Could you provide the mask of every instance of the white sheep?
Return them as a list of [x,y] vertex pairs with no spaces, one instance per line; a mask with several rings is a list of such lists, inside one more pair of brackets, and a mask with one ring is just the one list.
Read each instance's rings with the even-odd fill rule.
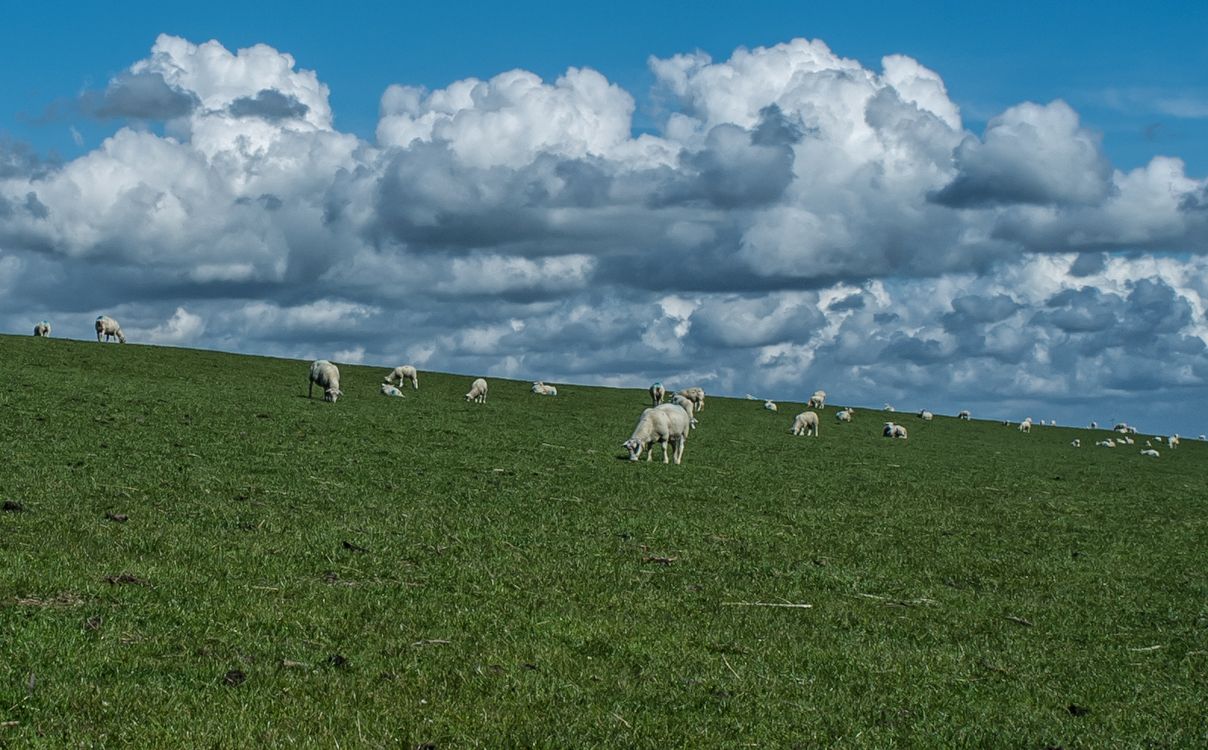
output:
[[1200,434],[1198,439],[1202,441],[1208,440],[1208,436],[1204,434]]
[[892,422],[887,422],[883,424],[883,436],[891,438],[904,439],[908,439],[908,434],[907,430],[904,426],[896,424]]
[[1132,438],[1127,436],[1121,437],[1121,442],[1128,445],[1133,445],[1136,441]]
[[1097,421],[1091,421],[1089,425],[1090,430],[1091,429],[1098,429],[1098,425]]
[[384,382],[390,384],[396,384],[401,388],[407,380],[411,382],[414,390],[418,390],[418,374],[416,368],[410,365],[402,365],[395,368],[385,377]]
[[380,395],[391,397],[397,397],[401,398],[405,396],[398,388],[388,383],[381,383],[379,391]]
[[472,382],[471,389],[466,393],[464,397],[466,401],[473,401],[477,403],[485,403],[487,395],[488,385],[486,380],[480,377],[476,379]]
[[933,421],[933,413],[927,410],[922,410],[918,413],[918,417],[926,421]]
[[556,386],[545,384],[541,381],[535,381],[532,386],[531,391],[533,394],[549,396],[558,396]]
[[1180,439],[1177,433],[1170,436],[1167,441],[1169,448],[1174,449],[1178,447],[1180,442]]
[[819,436],[819,420],[817,414],[813,412],[807,411],[797,415],[794,419],[790,433],[797,436],[808,435],[816,437]]
[[807,408],[813,408],[822,409],[824,408],[825,400],[827,395],[825,391],[817,389],[807,402]]
[[778,412],[778,408],[777,404],[770,400],[766,400],[764,403],[764,409],[774,412]]
[[1080,439],[1075,438],[1071,443],[1071,446],[1076,448],[1080,448],[1081,444]]
[[890,404],[889,403],[885,403],[883,407],[883,411],[892,412],[890,413],[895,412],[895,408]]
[[36,337],[49,337],[51,333],[51,325],[46,321],[44,320],[37,323],[34,327],[33,335]]
[[119,343],[127,343],[120,326],[116,320],[106,315],[100,315],[95,322],[95,328],[98,342],[102,342],[102,336],[104,336],[104,341],[109,341],[111,337],[116,338]]
[[688,398],[676,393],[671,396],[670,403],[678,406],[684,410],[689,416],[690,420],[690,428],[696,428],[698,425],[698,421],[695,417],[696,406],[694,402]]
[[702,412],[705,400],[705,393],[704,389],[698,386],[694,386],[679,391],[678,394],[694,402],[695,412]]
[[652,403],[652,407],[656,407],[661,404],[666,396],[666,389],[661,382],[654,382],[649,389],[649,394],[651,397]]
[[1115,448],[1117,443],[1112,439],[1109,438],[1096,442],[1096,446],[1104,447],[1109,448]]
[[1020,423],[1018,427],[1018,431],[1026,433],[1030,433],[1033,424],[1030,417],[1028,417]]
[[1159,452],[1157,450],[1150,448],[1152,449],[1144,449],[1140,451],[1140,455],[1150,457],[1156,458],[1160,456]]
[[343,393],[340,389],[340,376],[338,368],[328,360],[317,360],[312,363],[309,371],[308,388],[308,398],[313,397],[313,388],[317,383],[324,391],[324,401],[335,402]]
[[971,420],[971,412],[968,410],[961,410],[958,414],[958,419],[967,421]]
[[664,463],[669,463],[667,449],[669,444],[674,444],[674,463],[681,463],[691,419],[683,408],[673,404],[664,404],[643,410],[631,437],[622,444],[629,451],[629,461],[638,461],[644,449],[647,453],[647,461],[651,460],[655,443],[663,445]]
[[855,411],[850,407],[847,408],[840,410],[836,413],[836,420],[842,422],[851,422]]

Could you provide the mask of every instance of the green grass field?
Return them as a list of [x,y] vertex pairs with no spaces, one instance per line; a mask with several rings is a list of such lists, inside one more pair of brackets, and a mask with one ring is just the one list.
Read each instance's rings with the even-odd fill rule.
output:
[[376,395],[385,367],[342,367],[344,397],[335,405],[305,398],[308,363],[189,350],[0,336],[0,500],[10,501],[0,516],[0,747],[101,747],[821,747],[1179,748],[1208,746],[1208,445],[1191,440],[1150,460],[1133,448],[1095,449],[1091,431],[1038,427],[1029,436],[990,422],[893,415],[911,430],[908,442],[880,438],[881,412],[858,409],[851,425],[838,425],[828,405],[818,440],[787,434],[798,403],[767,413],[759,402],[709,398],[680,466],[626,461],[622,446],[646,403],[645,392],[560,385],[558,398],[531,397],[527,383],[493,380],[487,405],[463,402],[471,377],[421,373],[421,390],[395,400]]

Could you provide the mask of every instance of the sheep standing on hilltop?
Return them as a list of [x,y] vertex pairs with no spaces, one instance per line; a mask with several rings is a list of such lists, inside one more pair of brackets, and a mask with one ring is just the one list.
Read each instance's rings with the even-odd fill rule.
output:
[[1018,428],[1020,432],[1026,433],[1030,433],[1033,424],[1031,418],[1032,417],[1027,417],[1019,424]]
[[552,385],[545,384],[541,381],[534,381],[531,389],[531,393],[539,395],[552,396],[557,396],[558,394],[556,387]]
[[[670,398],[670,404],[678,406],[684,410],[689,415],[690,429],[698,427],[698,421],[695,417],[696,406],[693,401],[677,393]],[[659,407],[667,405],[663,404]]]
[[631,437],[622,444],[629,451],[629,461],[638,461],[643,451],[647,451],[647,461],[651,460],[655,443],[663,445],[664,463],[669,463],[667,450],[669,444],[674,444],[674,463],[681,464],[684,446],[690,427],[691,418],[683,408],[675,404],[664,404],[643,410]]
[[1170,436],[1167,441],[1169,448],[1174,449],[1178,447],[1180,443],[1180,439],[1177,433]]
[[705,393],[704,389],[698,386],[694,386],[679,391],[678,394],[692,401],[696,412],[702,412],[705,400]]
[[933,421],[933,413],[927,410],[922,410],[918,413],[918,417],[926,421]]
[[825,400],[827,395],[825,391],[821,390],[817,390],[808,400],[806,405],[808,408],[824,409]]
[[120,326],[116,320],[106,315],[100,315],[95,322],[95,329],[98,342],[102,342],[102,335],[105,341],[109,341],[111,337],[117,339],[119,343],[127,343]]
[[36,337],[49,337],[51,333],[51,325],[46,321],[44,320],[37,323],[34,327],[33,335]]
[[473,401],[477,403],[485,403],[487,395],[488,385],[486,380],[482,378],[477,378],[472,383],[470,391],[466,393],[464,397],[466,401]]
[[971,412],[968,410],[961,410],[958,414],[958,419],[962,420],[967,421],[971,420]]
[[813,412],[808,411],[799,414],[795,417],[791,430],[791,434],[798,436],[807,435],[817,437],[819,436],[819,420],[817,414]]
[[666,390],[661,382],[654,382],[649,389],[649,394],[651,397],[652,403],[652,407],[656,407],[662,403],[666,395]]
[[326,360],[315,360],[310,367],[308,383],[308,398],[313,398],[313,386],[317,384],[324,390],[324,401],[335,403],[343,393],[340,389],[340,374],[336,365]]
[[395,368],[385,377],[384,382],[390,384],[396,384],[401,388],[406,381],[411,381],[414,390],[418,390],[418,374],[416,368],[410,365],[403,365]]

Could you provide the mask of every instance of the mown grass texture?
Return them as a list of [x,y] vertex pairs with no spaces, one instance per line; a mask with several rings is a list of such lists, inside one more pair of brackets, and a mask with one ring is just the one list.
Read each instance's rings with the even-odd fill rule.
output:
[[[645,392],[560,385],[557,398],[530,396],[527,383],[493,379],[485,406],[462,401],[472,377],[421,372],[421,389],[394,400],[376,395],[385,367],[341,366],[344,396],[336,405],[305,397],[308,363],[189,350],[0,336],[6,384],[0,391],[0,525],[0,746],[611,747],[1191,747],[1208,745],[1208,580],[1207,445],[1191,441],[1150,460],[1133,448],[1095,449],[1091,431],[1037,426],[1029,436],[994,423],[857,410],[853,424],[837,424],[828,405],[817,440],[787,434],[798,403],[768,413],[760,402],[709,398],[679,466],[625,461],[622,447],[647,399]],[[907,442],[880,438],[880,423],[891,416],[911,429]],[[801,383],[803,397],[821,384],[842,404],[842,384]]]

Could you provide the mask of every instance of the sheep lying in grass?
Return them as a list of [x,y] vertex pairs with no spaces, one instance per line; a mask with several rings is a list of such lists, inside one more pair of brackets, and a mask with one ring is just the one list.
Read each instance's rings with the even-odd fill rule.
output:
[[102,342],[102,336],[104,337],[104,341],[108,341],[112,338],[116,338],[119,343],[127,343],[120,326],[115,319],[105,315],[100,315],[95,322],[95,329],[98,342]]
[[380,395],[391,397],[397,397],[401,398],[405,396],[398,388],[388,383],[382,383],[379,391]]
[[309,371],[308,392],[308,398],[313,397],[313,388],[317,383],[324,391],[324,400],[328,402],[335,402],[343,393],[340,389],[340,376],[338,368],[328,360],[317,360],[312,363]]
[[777,404],[770,400],[766,400],[764,403],[764,409],[774,412],[778,412],[778,408]]
[[661,404],[666,396],[666,390],[661,382],[654,382],[649,389],[649,394],[651,397],[652,403],[652,407],[656,407]]
[[826,392],[822,390],[816,390],[807,402],[807,408],[812,408],[823,409],[824,407],[826,396]]
[[840,422],[851,422],[854,415],[854,410],[850,407],[840,410],[836,414],[836,420]]
[[798,436],[807,435],[816,437],[819,436],[819,420],[817,414],[813,412],[808,411],[799,414],[795,417],[791,430],[791,434]]
[[1096,442],[1096,446],[1110,448],[1116,448],[1116,442],[1112,439],[1109,438],[1107,439]]
[[46,321],[44,320],[37,323],[34,327],[33,335],[36,337],[49,337],[51,333],[51,325]]
[[679,391],[678,394],[692,401],[696,412],[702,412],[705,401],[705,393],[704,388],[698,387],[690,387]]
[[654,444],[661,444],[663,448],[663,463],[669,463],[667,449],[669,444],[674,444],[674,461],[677,465],[681,463],[685,444],[690,426],[691,418],[683,408],[675,404],[665,404],[643,410],[631,437],[622,445],[629,451],[629,461],[638,461],[643,451],[647,451],[647,461],[651,461]]
[[477,378],[472,382],[471,389],[466,393],[464,397],[466,401],[473,401],[477,403],[485,403],[487,395],[488,385],[486,380],[482,378]]
[[418,390],[418,374],[416,368],[410,365],[402,365],[395,368],[385,377],[384,382],[390,384],[396,384],[401,388],[406,381],[411,381],[414,390]]
[[907,439],[908,435],[907,430],[904,426],[896,424],[892,422],[886,422],[883,426],[883,436],[885,437],[901,439]]
[[1076,448],[1080,448],[1081,444],[1080,439],[1075,439],[1071,442],[1071,446]]
[[1140,455],[1148,457],[1156,458],[1160,456],[1159,452],[1157,450],[1150,448],[1152,449],[1144,449],[1140,451]]
[[1136,442],[1132,437],[1125,436],[1119,439],[1123,444],[1132,445]]
[[531,391],[534,395],[557,396],[558,394],[556,387],[552,385],[545,384],[541,381],[535,381],[532,386]]
[[927,410],[922,410],[918,413],[918,417],[926,421],[933,421],[933,413]]
[[958,419],[962,420],[967,421],[971,420],[971,412],[968,410],[961,410],[958,414]]

